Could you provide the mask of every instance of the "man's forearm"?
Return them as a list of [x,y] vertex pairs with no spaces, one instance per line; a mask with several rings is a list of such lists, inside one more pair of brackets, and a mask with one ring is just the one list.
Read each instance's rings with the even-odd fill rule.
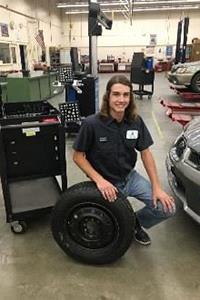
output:
[[79,152],[75,151],[73,157],[74,162],[78,165],[78,166],[90,179],[96,183],[101,179],[102,179],[102,177],[92,166],[86,158],[85,155],[85,153],[81,152]]
[[151,182],[153,188],[160,188],[160,182],[158,176],[155,162],[151,152],[149,149],[147,149],[143,151],[142,150],[141,155],[142,161],[148,175]]
[[153,203],[157,208],[157,201],[160,201],[162,204],[165,212],[170,211],[168,212],[174,213],[175,211],[175,206],[173,197],[170,196],[162,190],[157,173],[156,165],[153,157],[149,149],[147,149],[141,152],[141,156],[143,163],[148,175],[152,185],[153,199]]

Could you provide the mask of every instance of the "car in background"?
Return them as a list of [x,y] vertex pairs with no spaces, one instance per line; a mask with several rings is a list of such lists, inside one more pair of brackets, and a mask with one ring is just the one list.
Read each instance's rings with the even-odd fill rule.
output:
[[200,93],[200,61],[196,61],[196,62],[183,63],[179,63],[175,65],[172,66],[171,71],[168,72],[168,78],[169,82],[175,85],[183,85],[190,88],[194,92]]
[[167,155],[166,162],[168,181],[171,188],[176,198],[182,202],[184,211],[188,214],[196,221],[200,224],[200,117],[198,116],[188,123],[181,134],[180,134],[171,147]]

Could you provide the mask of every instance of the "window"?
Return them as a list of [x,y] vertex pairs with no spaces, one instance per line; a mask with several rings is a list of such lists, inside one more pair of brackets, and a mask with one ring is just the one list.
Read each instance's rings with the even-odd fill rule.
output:
[[0,43],[0,61],[3,63],[11,63],[11,59],[10,54],[9,44],[4,43]]
[[17,63],[16,54],[16,48],[15,47],[11,47],[11,51],[12,61],[13,64]]

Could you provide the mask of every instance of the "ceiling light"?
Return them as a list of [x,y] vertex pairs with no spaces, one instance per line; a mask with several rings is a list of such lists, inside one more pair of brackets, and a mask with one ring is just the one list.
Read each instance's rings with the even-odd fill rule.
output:
[[178,4],[185,5],[193,3],[197,4],[196,3],[200,4],[200,1],[198,0],[189,0],[185,1],[181,0],[170,0],[166,1],[160,0],[162,1],[136,1],[132,4],[137,5],[150,5],[148,4],[152,5],[157,4],[161,5],[164,4],[166,5],[171,4]]
[[166,10],[187,10],[200,9],[200,6],[178,6],[174,7],[167,6],[163,7],[159,7],[149,8],[143,9],[145,8],[138,8],[137,10],[137,8],[133,10],[133,13],[136,12],[154,11],[163,10],[161,11]]
[[[66,11],[65,14],[88,14],[88,11]],[[110,12],[119,12],[119,13],[123,12],[127,12],[127,10],[120,10],[122,9],[116,10],[117,9],[113,10],[109,9],[108,10],[104,10],[102,11],[107,13]]]
[[[84,7],[88,7],[88,4],[84,3],[86,4],[70,4],[62,3],[58,3],[57,6],[59,8],[75,8]],[[121,3],[114,2],[111,2],[107,3],[99,3],[101,7],[104,6],[119,6],[120,4]]]
[[[145,8],[147,9],[139,8],[135,8],[133,11],[133,13],[141,12],[156,11],[176,10],[193,10],[200,9],[200,6],[190,6],[185,7],[165,7]],[[109,12],[120,13],[127,12],[127,10],[116,9],[112,10],[113,9],[103,9],[105,10],[101,10],[106,13]],[[88,14],[88,11],[66,11],[65,14]]]

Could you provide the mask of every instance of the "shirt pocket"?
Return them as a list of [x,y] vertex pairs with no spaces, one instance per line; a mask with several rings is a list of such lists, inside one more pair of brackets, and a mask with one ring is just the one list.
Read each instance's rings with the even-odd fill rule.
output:
[[130,150],[134,151],[136,147],[137,143],[137,139],[125,139],[124,142],[127,149]]

